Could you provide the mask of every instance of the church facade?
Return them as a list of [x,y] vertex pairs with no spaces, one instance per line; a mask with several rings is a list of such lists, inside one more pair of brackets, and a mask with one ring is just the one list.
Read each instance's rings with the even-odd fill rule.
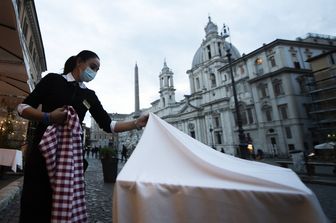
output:
[[[303,38],[298,38],[294,41],[278,39],[257,49],[250,53],[241,55],[236,47],[226,40],[229,36],[225,26],[222,33],[218,33],[218,27],[209,19],[205,29],[205,37],[194,55],[191,68],[186,72],[189,78],[190,94],[185,96],[180,102],[175,100],[174,74],[165,61],[159,76],[159,98],[151,103],[151,108],[141,110],[152,112],[192,137],[208,145],[217,150],[236,156],[239,143],[237,122],[231,75],[231,68],[235,83],[235,89],[237,93],[238,104],[246,143],[252,144],[255,151],[259,149],[272,156],[288,156],[291,151],[298,150],[304,151],[311,149],[318,142],[311,130],[313,126],[310,114],[311,97],[309,93],[309,84],[313,78],[310,65],[307,60],[312,57],[335,49],[336,37],[314,34],[308,34]],[[231,64],[228,60],[227,53],[231,54]],[[122,138],[126,139],[128,136],[123,133]],[[133,113],[128,116],[133,118]]]

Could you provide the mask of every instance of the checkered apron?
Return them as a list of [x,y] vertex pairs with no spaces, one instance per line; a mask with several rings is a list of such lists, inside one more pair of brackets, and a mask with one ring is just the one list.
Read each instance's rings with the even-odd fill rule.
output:
[[65,125],[50,125],[46,130],[39,145],[40,145],[40,150],[46,161],[46,164],[52,190],[52,205],[51,222],[56,223],[83,223],[87,222],[87,218],[85,200],[85,193],[83,167],[82,145],[81,136],[82,129],[77,115],[73,107],[69,106],[67,108],[67,121]]

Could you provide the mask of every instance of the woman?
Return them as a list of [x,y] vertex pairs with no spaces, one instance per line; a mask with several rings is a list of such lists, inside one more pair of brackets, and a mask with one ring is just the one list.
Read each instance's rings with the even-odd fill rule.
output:
[[[18,111],[21,116],[27,119],[40,122],[35,132],[32,144],[26,153],[23,188],[21,200],[21,207],[20,222],[50,222],[51,216],[52,196],[52,192],[46,167],[46,161],[40,151],[39,145],[43,135],[49,125],[53,124],[64,125],[67,118],[66,106],[72,106],[79,117],[80,122],[82,122],[88,110],[94,119],[103,130],[108,133],[127,131],[140,128],[145,126],[149,116],[142,116],[133,121],[117,122],[111,120],[109,115],[103,108],[94,91],[87,88],[83,82],[88,82],[93,80],[100,66],[100,58],[92,51],[85,50],[80,52],[77,56],[72,56],[65,62],[63,75],[52,73],[48,74],[38,83],[33,91],[18,107]],[[39,105],[42,105],[40,110]]]

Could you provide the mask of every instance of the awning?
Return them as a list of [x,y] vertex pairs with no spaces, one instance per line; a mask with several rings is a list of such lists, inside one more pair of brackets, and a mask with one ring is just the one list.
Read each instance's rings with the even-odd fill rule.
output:
[[30,92],[29,87],[27,82],[28,78],[27,72],[25,66],[23,56],[23,50],[21,45],[19,36],[17,18],[15,9],[14,4],[12,0],[1,0],[0,3],[0,73],[0,106],[1,110],[8,108],[12,108],[22,101],[23,98]]
[[314,146],[314,149],[332,149],[336,148],[336,142],[329,142],[320,144]]

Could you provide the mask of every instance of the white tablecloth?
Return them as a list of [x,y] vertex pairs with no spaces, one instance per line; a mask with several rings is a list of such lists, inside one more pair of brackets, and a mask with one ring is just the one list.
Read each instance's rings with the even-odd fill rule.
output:
[[121,171],[114,186],[113,203],[113,223],[130,223],[134,222],[155,223],[202,223],[206,222],[245,223],[293,222],[318,223],[328,222],[316,197],[311,190],[304,185],[292,170],[262,163],[244,160],[221,153],[203,144],[175,128],[151,113],[148,123],[138,145]]
[[18,150],[12,149],[8,149],[0,148],[0,165],[7,166],[11,166],[11,168],[15,173],[18,165],[22,170],[22,152]]

